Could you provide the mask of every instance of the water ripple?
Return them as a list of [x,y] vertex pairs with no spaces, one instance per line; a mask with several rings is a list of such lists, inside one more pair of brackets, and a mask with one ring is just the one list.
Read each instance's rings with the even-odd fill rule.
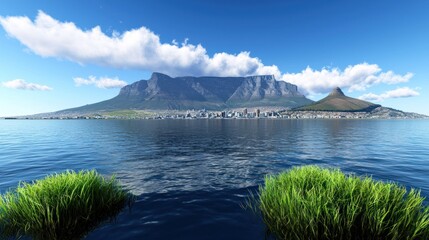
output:
[[260,119],[256,120],[221,120],[109,121],[0,121],[0,191],[3,192],[23,181],[29,181],[69,169],[95,169],[108,176],[115,174],[121,183],[139,197],[131,212],[123,211],[113,223],[108,223],[90,233],[88,239],[262,239],[265,233],[263,225],[258,217],[240,207],[251,191],[256,191],[267,174],[275,174],[295,166],[310,164],[341,168],[344,172],[373,176],[376,180],[395,181],[408,187],[420,187],[424,196],[429,196],[429,121],[391,120],[290,120]]

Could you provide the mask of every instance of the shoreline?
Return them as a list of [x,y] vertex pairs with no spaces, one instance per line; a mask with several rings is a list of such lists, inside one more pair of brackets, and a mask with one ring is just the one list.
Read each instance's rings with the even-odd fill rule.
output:
[[383,107],[379,107],[369,112],[361,111],[312,111],[276,109],[277,110],[259,108],[251,109],[234,109],[219,111],[209,111],[204,109],[200,110],[188,110],[184,111],[178,110],[162,110],[158,111],[154,110],[123,110],[89,113],[70,112],[62,113],[55,112],[23,116],[9,117],[4,117],[0,118],[4,120],[67,120],[88,119],[103,120],[116,119],[120,120],[147,119],[152,119],[156,120],[163,119],[429,119],[429,116],[421,114],[406,112],[394,109]]

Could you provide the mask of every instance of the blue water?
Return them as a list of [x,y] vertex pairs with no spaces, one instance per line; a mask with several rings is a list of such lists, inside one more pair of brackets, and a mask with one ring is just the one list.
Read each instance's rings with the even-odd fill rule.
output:
[[230,120],[132,120],[128,121],[98,120],[4,120],[0,121],[0,193],[15,186],[22,180],[29,181],[69,169],[96,169],[107,176],[115,174],[122,184],[138,196],[132,209],[123,211],[114,222],[106,223],[89,234],[86,239],[264,239],[265,229],[260,219],[251,212],[240,207],[251,191],[255,192],[267,174],[274,174],[294,166],[312,164],[340,168],[346,172],[362,175],[372,175],[375,179],[396,181],[408,187],[421,188],[423,196],[429,196],[429,120],[288,120],[272,119]]

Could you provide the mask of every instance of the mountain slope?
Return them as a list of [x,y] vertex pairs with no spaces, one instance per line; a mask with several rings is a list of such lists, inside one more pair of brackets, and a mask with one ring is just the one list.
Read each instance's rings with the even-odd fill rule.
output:
[[60,112],[93,112],[132,109],[175,110],[199,109],[218,110],[235,107],[242,107],[277,106],[287,108],[299,107],[313,102],[298,92],[297,86],[281,81],[276,81],[274,77],[270,75],[246,77],[179,77],[173,78],[167,75],[160,73],[153,73],[149,80],[142,80],[126,86],[122,88],[117,96],[111,99],[101,102],[72,109],[64,110]]
[[307,106],[297,108],[296,110],[315,111],[337,111],[352,112],[356,112],[361,111],[368,112],[380,106],[380,105],[375,104],[358,99],[345,96],[341,89],[337,87],[337,88],[333,89],[331,93],[326,97],[314,103]]

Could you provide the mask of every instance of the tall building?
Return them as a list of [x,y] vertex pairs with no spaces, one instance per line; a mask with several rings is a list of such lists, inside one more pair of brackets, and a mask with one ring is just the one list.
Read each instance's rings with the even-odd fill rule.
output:
[[260,109],[257,109],[256,112],[256,117],[258,117],[259,119],[260,115]]
[[248,112],[247,108],[246,107],[243,111],[243,115],[246,116]]

